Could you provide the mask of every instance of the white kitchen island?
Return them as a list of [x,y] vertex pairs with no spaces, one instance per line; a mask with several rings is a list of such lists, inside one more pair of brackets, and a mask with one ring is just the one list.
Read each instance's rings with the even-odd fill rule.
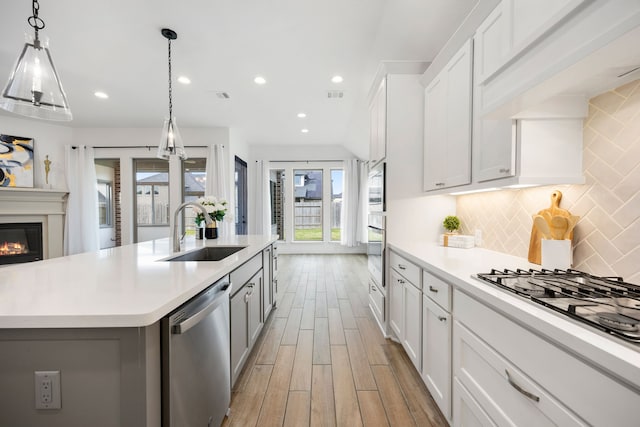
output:
[[[160,320],[219,279],[232,272],[275,242],[277,236],[253,235],[198,241],[187,238],[182,253],[204,246],[247,246],[241,250],[220,261],[205,261],[167,262],[163,260],[173,256],[169,238],[43,261],[0,268],[0,426],[60,426],[81,425],[104,426],[160,426],[161,357]],[[61,371],[62,409],[35,410],[34,371]]]

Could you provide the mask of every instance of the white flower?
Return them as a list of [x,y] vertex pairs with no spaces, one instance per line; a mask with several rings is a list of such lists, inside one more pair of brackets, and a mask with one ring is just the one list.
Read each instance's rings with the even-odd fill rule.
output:
[[205,204],[207,205],[204,205],[206,211],[210,214],[216,211],[213,205]]

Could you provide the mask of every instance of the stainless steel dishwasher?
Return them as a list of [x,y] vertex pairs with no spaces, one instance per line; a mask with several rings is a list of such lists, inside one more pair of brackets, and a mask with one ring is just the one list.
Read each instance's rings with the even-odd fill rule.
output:
[[162,427],[220,427],[229,407],[231,393],[230,370],[229,277],[225,276],[163,319],[161,323],[162,345]]

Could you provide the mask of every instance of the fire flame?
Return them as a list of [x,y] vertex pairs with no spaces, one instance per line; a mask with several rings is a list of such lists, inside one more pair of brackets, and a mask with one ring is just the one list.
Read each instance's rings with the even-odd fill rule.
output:
[[5,242],[0,244],[0,256],[13,255],[25,254],[29,252],[27,245],[19,242]]

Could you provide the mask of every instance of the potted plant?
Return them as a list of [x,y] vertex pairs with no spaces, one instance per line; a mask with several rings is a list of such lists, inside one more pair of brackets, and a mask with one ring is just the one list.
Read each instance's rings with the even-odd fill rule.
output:
[[[212,224],[207,225],[204,231],[205,237],[209,239],[214,239],[218,237],[217,222],[223,220],[227,212],[227,208],[228,204],[227,201],[220,199],[220,200],[213,196],[206,196],[198,198],[197,203],[203,205],[212,220]],[[196,225],[200,229],[204,221],[204,215],[199,212],[195,218]]]
[[449,234],[456,233],[459,229],[461,224],[459,218],[456,216],[446,216],[443,222],[443,226],[447,232]]

